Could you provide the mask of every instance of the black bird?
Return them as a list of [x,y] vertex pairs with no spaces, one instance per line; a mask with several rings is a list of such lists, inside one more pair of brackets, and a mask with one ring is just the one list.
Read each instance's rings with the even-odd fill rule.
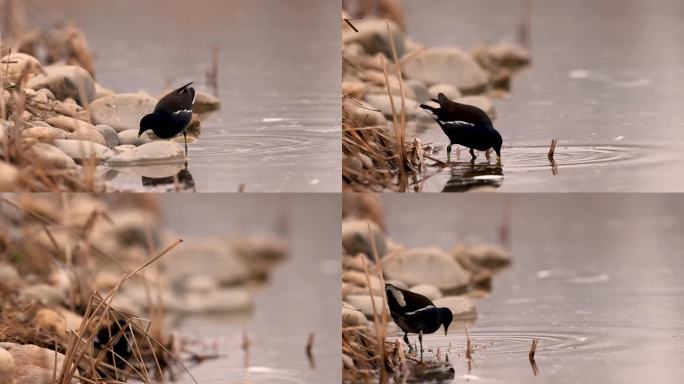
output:
[[126,363],[131,357],[133,353],[130,342],[133,342],[133,337],[129,327],[126,325],[126,321],[122,319],[115,319],[110,324],[106,324],[101,327],[94,338],[93,343],[97,350],[107,349],[105,357],[105,361],[109,364],[121,369],[127,365]]
[[417,333],[419,337],[421,356],[423,351],[422,342],[422,335],[434,333],[443,325],[446,336],[449,325],[450,325],[453,319],[453,315],[450,309],[445,307],[437,308],[431,300],[424,296],[410,291],[399,288],[391,284],[385,284],[386,295],[391,317],[404,333],[403,339],[411,351],[412,348],[408,338],[408,333]]
[[497,155],[497,160],[500,161],[502,141],[502,137],[494,127],[491,120],[485,112],[474,106],[458,103],[450,100],[441,92],[436,99],[430,100],[437,103],[441,106],[437,108],[422,103],[420,107],[427,111],[438,123],[450,140],[450,144],[447,147],[447,162],[450,161],[451,145],[458,144],[470,148],[470,153],[473,159],[477,158],[473,150],[486,151],[493,147]]
[[144,132],[151,129],[157,137],[165,139],[170,139],[183,132],[185,143],[185,151],[187,156],[187,144],[186,129],[192,118],[192,109],[195,98],[195,89],[189,86],[194,83],[191,82],[183,86],[162,97],[156,105],[153,113],[147,115],[142,118],[140,124],[139,137]]

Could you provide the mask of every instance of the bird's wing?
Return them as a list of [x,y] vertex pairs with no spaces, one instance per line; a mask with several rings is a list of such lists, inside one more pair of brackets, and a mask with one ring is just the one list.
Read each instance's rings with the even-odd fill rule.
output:
[[405,315],[410,316],[411,316],[423,311],[429,310],[432,308],[437,308],[433,305],[430,305],[416,310],[414,311],[406,312]]
[[185,113],[192,113],[192,107],[195,97],[195,89],[191,87],[185,86],[174,91],[166,95],[160,99],[155,108],[155,111],[168,113],[172,114],[181,111]]
[[386,289],[388,298],[388,304],[390,305],[390,309],[395,309],[399,312],[404,313],[415,311],[430,306],[434,306],[434,304],[426,297],[419,294],[390,285],[388,285]]

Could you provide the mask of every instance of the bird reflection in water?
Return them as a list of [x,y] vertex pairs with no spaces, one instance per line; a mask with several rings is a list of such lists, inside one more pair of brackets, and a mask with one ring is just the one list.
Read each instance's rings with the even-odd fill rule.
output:
[[503,168],[500,162],[493,163],[482,163],[476,164],[475,161],[469,161],[465,162],[456,162],[451,164],[451,176],[443,188],[442,192],[464,192],[475,188],[484,187],[488,187],[499,188],[503,182]]
[[188,168],[188,162],[185,162],[184,167],[175,175],[164,177],[158,177],[160,178],[142,176],[142,183],[144,187],[165,187],[170,190],[196,192],[196,189],[194,179]]

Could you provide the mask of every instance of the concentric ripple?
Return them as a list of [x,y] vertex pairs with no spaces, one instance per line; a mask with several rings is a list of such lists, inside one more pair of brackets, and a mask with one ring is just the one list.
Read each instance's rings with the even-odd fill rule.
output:
[[572,145],[570,146],[561,146],[557,147],[553,158],[555,164],[551,163],[548,157],[548,152],[549,148],[545,146],[528,146],[504,148],[503,151],[504,167],[509,169],[513,168],[530,170],[544,168],[548,168],[555,165],[560,168],[565,167],[575,167],[634,160],[646,157],[649,151],[656,148],[650,148],[643,146],[617,146],[613,145],[591,146]]

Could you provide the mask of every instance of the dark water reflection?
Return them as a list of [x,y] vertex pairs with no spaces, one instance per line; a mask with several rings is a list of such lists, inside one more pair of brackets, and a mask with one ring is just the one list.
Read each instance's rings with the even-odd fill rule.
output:
[[[199,383],[228,383],[239,382],[270,383],[341,383],[339,308],[339,291],[340,271],[339,252],[329,245],[340,243],[340,199],[332,194],[286,195],[240,194],[217,194],[183,195],[162,195],[163,208],[169,225],[182,236],[228,236],[242,234],[274,233],[286,237],[290,246],[290,259],[274,268],[270,281],[256,295],[252,312],[219,316],[199,316],[184,318],[179,325],[181,334],[187,337],[201,339],[217,346],[221,358],[194,367],[190,370]],[[315,367],[311,367],[305,353],[305,346],[310,332],[315,334],[313,352]],[[244,329],[248,332],[251,343],[247,369],[242,346]],[[189,219],[189,215],[201,218],[201,225],[195,220]]]
[[[681,177],[681,165],[684,160],[684,111],[681,107],[684,96],[684,53],[682,49],[684,2],[677,0],[642,1],[638,0],[570,1],[531,1],[531,34],[533,65],[514,79],[512,93],[509,98],[495,102],[499,117],[494,123],[504,137],[503,162],[507,169],[506,180],[500,188],[504,191],[684,191],[684,181]],[[433,46],[459,45],[472,48],[476,43],[515,40],[524,14],[526,1],[406,0],[409,34],[418,41]],[[613,146],[629,157],[631,162],[585,162],[590,167],[574,166],[583,163],[583,156],[572,151],[564,154],[564,146],[575,147]],[[552,138],[560,140],[556,155],[571,160],[569,166],[559,161],[557,177],[547,170],[527,166],[527,159],[510,156],[511,150],[517,154],[519,148],[540,147],[542,151],[530,153],[530,161],[543,162]],[[423,141],[446,145],[446,139],[435,124],[434,129],[421,134]],[[426,183],[424,191],[440,191],[451,176],[448,172],[438,174],[435,181]]]
[[[434,354],[438,346],[443,355],[451,342],[453,349],[450,358],[456,369],[456,382],[477,381],[495,383],[528,383],[534,378],[527,355],[533,338],[540,339],[535,359],[541,374],[533,380],[552,383],[601,382],[638,383],[648,381],[660,383],[679,383],[684,372],[681,362],[684,357],[684,279],[680,278],[684,267],[681,251],[684,247],[681,229],[684,225],[684,198],[676,195],[552,195],[548,194],[480,195],[464,195],[457,199],[452,196],[427,194],[421,196],[421,204],[410,203],[398,196],[382,195],[390,236],[410,246],[436,245],[448,249],[458,242],[474,243],[498,241],[499,224],[507,208],[511,213],[510,237],[514,261],[513,266],[494,277],[491,297],[476,302],[480,318],[469,328],[475,347],[474,362],[470,375],[464,357],[465,339],[462,333],[450,333],[448,337],[436,334],[426,336],[424,340]],[[415,222],[430,223],[416,227]]]
[[[339,4],[333,1],[298,0],[286,1],[260,0],[205,0],[201,1],[167,0],[139,1],[133,0],[103,1],[73,0],[57,0],[48,2],[31,1],[30,20],[46,26],[58,21],[73,20],[82,28],[95,52],[98,82],[118,92],[136,92],[140,89],[156,96],[169,85],[191,80],[207,91],[205,73],[210,68],[214,46],[219,48],[219,94],[223,109],[203,123],[201,138],[188,149],[198,192],[237,191],[242,183],[247,191],[261,192],[294,191],[328,192],[339,191],[341,168],[340,145],[340,97]],[[142,189],[139,180],[113,179],[115,186],[128,189]]]
[[449,168],[451,176],[443,188],[442,192],[463,192],[471,190],[475,188],[486,187],[499,188],[502,184],[504,179],[502,166],[500,164],[480,163],[472,161],[457,163],[452,163]]

